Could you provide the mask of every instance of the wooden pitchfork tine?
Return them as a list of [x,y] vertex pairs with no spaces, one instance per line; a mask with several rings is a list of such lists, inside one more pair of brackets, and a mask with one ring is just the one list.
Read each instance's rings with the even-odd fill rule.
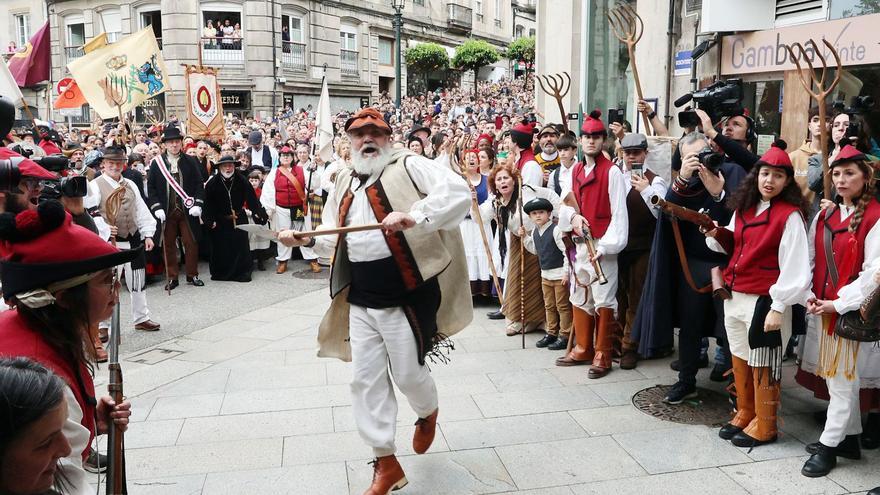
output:
[[[835,76],[831,84],[826,86],[827,61],[814,40],[810,39],[806,44],[812,44],[813,51],[822,64],[820,76],[816,78],[815,69],[811,60],[802,44],[798,42],[785,46],[793,62],[797,68],[800,81],[805,89],[817,103],[820,122],[825,123],[827,116],[825,98],[832,93],[840,81],[842,70],[842,65],[838,52],[830,42],[823,38],[823,42],[833,56],[837,65]],[[828,200],[831,196],[831,179],[828,158],[828,128],[824,125],[820,125],[820,139],[823,173],[823,197]],[[803,57],[809,67],[809,82],[804,76],[798,55]],[[796,55],[795,48],[799,51]],[[813,85],[817,88],[814,92]]]
[[[636,44],[640,41],[644,31],[644,24],[642,19],[631,5],[622,3],[617,6],[609,10],[606,15],[611,25],[615,35],[622,43],[626,44],[633,73],[638,98],[640,101],[644,99],[637,67],[635,53]],[[646,115],[642,113],[642,118],[646,133],[653,132]]]
[[[542,75],[538,76],[538,81],[543,91],[550,96],[552,96],[556,99],[563,124],[568,131],[568,119],[563,102],[563,98],[568,94],[571,84],[571,80],[570,76],[566,71],[560,74]],[[547,89],[549,86],[550,90]]]
[[[119,77],[110,74],[108,85],[108,93],[110,98],[114,103],[118,109],[119,123],[124,126],[122,107],[126,100],[126,90],[127,88],[125,76]],[[120,137],[123,141],[124,144],[127,144],[127,137],[124,132],[120,132]]]

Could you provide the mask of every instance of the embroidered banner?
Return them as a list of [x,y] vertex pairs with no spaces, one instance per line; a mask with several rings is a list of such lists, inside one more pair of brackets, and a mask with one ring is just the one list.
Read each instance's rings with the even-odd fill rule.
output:
[[187,95],[187,109],[188,113],[187,126],[190,135],[197,139],[207,139],[219,142],[225,138],[225,128],[223,124],[223,111],[217,74],[219,69],[204,66],[186,65],[185,72]]

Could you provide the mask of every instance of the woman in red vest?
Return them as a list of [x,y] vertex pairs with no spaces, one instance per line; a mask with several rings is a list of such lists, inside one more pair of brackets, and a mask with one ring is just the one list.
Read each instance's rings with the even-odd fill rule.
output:
[[724,321],[732,359],[737,398],[737,412],[733,419],[721,428],[718,436],[740,447],[752,447],[774,442],[777,438],[777,413],[780,395],[781,370],[784,347],[791,335],[792,305],[802,303],[810,283],[808,244],[805,220],[808,208],[797,183],[793,180],[794,170],[783,141],[777,141],[761,158],[728,201],[729,208],[735,212],[728,226],[707,232],[707,244],[713,250],[732,255],[724,272],[724,281],[731,291],[731,297],[724,301]]
[[72,223],[71,217],[58,202],[50,201],[40,205],[37,210],[28,210],[16,215],[5,213],[0,216],[0,279],[6,301],[13,308],[0,314],[0,357],[26,357],[43,365],[65,381],[64,393],[67,405],[67,418],[62,430],[73,452],[60,461],[61,473],[66,483],[63,493],[82,494],[92,493],[82,461],[88,456],[90,443],[96,436],[107,432],[111,420],[124,427],[129,423],[130,403],[117,404],[108,396],[96,400],[91,367],[96,357],[89,330],[111,316],[120,286],[110,268],[132,261],[139,251],[120,251],[91,232]]
[[875,197],[874,172],[865,155],[851,145],[843,146],[831,166],[831,174],[837,196],[835,204],[825,200],[810,232],[810,251],[813,257],[813,279],[812,294],[807,304],[810,322],[804,348],[804,361],[815,360],[816,375],[825,379],[830,398],[823,432],[818,442],[808,445],[807,449],[812,455],[802,468],[802,474],[809,477],[825,476],[836,466],[837,457],[860,459],[859,435],[862,431],[860,411],[860,375],[877,369],[878,362],[873,343],[861,343],[837,336],[834,331],[838,315],[856,310],[877,285],[873,278],[880,263],[880,204]]

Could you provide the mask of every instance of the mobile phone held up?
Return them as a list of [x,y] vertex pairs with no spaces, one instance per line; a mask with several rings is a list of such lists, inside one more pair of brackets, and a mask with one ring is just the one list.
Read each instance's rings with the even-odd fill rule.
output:
[[624,109],[608,109],[608,124],[616,123],[621,124],[624,122]]

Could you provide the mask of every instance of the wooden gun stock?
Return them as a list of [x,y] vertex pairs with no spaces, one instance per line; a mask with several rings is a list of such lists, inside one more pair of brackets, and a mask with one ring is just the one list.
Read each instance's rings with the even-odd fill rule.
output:
[[671,216],[694,224],[703,229],[709,231],[716,228],[714,221],[707,214],[692,210],[666,201],[657,195],[653,195],[650,199],[651,204],[659,208]]

